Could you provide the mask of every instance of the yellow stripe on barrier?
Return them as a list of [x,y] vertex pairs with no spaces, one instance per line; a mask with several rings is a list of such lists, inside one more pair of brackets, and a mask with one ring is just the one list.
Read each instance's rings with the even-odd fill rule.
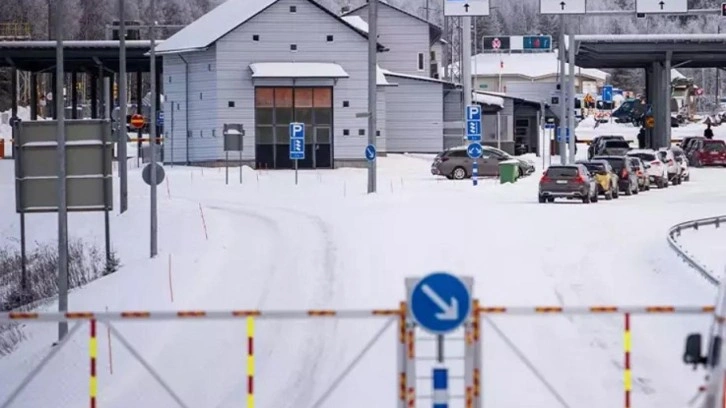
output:
[[97,396],[97,376],[96,378],[95,376],[90,378],[89,385],[90,395],[93,399],[94,398]]
[[631,351],[632,343],[632,339],[631,332],[627,330],[624,334],[624,343],[623,341],[624,347],[624,351],[629,353]]
[[248,357],[247,355],[247,373],[249,376],[253,376],[255,371],[254,357],[253,355],[249,355]]
[[254,355],[254,316],[248,316],[247,319],[247,383],[247,408],[254,408],[254,374],[255,370]]
[[247,336],[250,337],[254,337],[254,317],[250,317],[252,316],[248,317],[247,318]]
[[89,339],[89,356],[92,358],[97,358],[97,337],[93,337]]
[[632,373],[630,369],[626,369],[624,372],[624,380],[625,390],[629,392],[630,391],[632,390]]

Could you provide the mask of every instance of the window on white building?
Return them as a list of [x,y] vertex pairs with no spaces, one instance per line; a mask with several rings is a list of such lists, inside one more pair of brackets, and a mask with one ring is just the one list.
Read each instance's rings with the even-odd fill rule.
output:
[[424,57],[424,53],[418,53],[417,68],[419,71],[423,71],[425,70]]

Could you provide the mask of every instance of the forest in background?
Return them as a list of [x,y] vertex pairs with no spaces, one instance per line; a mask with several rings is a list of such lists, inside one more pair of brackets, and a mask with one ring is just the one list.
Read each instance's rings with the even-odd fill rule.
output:
[[[706,16],[673,17],[653,16],[641,19],[619,16],[591,16],[573,18],[568,27],[568,33],[583,34],[718,33],[721,16]],[[538,0],[491,0],[492,12],[490,16],[476,18],[477,31],[479,35],[511,35],[548,34],[557,39],[561,28],[557,17],[538,15]],[[59,0],[64,2],[65,22],[64,26],[66,39],[93,40],[106,39],[106,26],[118,18],[118,0]],[[51,38],[52,23],[48,17],[49,6],[57,0],[1,0],[0,5],[0,23],[29,23],[32,38],[38,40]],[[161,24],[188,24],[225,0],[157,0],[157,21]],[[443,26],[443,0],[385,0],[423,18],[427,15],[432,22]],[[607,70],[613,74],[612,81],[615,86],[642,93],[644,83],[644,73],[640,70]],[[705,89],[707,95],[716,95],[716,69],[693,70],[683,69],[681,73],[692,78]],[[139,20],[148,25],[150,0],[126,0],[126,17],[130,20]],[[599,0],[589,2],[588,7],[605,10],[634,9],[634,0]],[[8,95],[9,79],[8,71],[0,70],[0,112],[9,107]],[[356,7],[366,0],[316,0],[336,12],[345,6]],[[720,8],[720,0],[689,0],[689,8]],[[161,37],[171,35],[175,30],[164,29]]]

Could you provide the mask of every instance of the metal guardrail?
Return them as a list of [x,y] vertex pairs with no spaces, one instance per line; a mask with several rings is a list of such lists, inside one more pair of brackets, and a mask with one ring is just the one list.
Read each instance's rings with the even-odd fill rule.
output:
[[669,229],[667,239],[670,246],[687,264],[701,274],[707,280],[712,284],[717,286],[720,280],[716,278],[714,272],[710,270],[707,266],[701,263],[678,242],[677,238],[683,230],[691,229],[698,230],[700,227],[713,225],[718,229],[722,223],[726,223],[726,215],[718,216],[705,218],[683,222],[673,226]]

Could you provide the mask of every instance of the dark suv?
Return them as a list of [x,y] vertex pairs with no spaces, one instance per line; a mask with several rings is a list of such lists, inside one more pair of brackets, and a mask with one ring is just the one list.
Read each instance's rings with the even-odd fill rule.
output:
[[538,198],[540,203],[552,202],[557,198],[582,199],[583,203],[598,202],[598,188],[595,180],[584,165],[580,164],[572,165],[553,165],[548,168],[540,180]]
[[619,190],[627,195],[639,194],[639,180],[636,172],[627,156],[595,156],[592,160],[604,160],[608,161],[619,178]]

